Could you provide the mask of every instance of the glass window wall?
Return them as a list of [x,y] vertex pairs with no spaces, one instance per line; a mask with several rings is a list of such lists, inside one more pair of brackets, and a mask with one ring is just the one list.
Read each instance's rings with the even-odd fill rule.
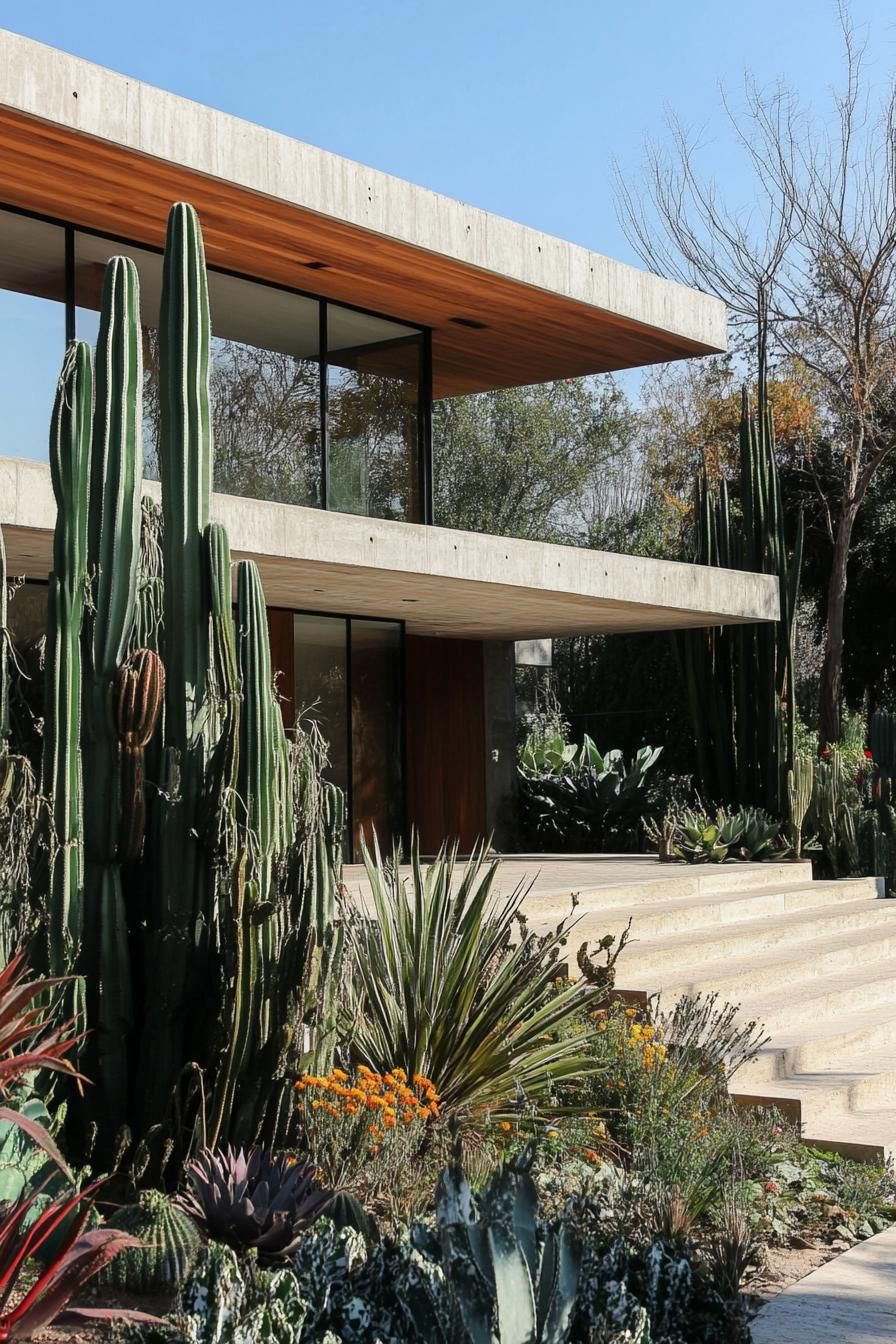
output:
[[0,211],[0,362],[3,412],[0,454],[47,462],[50,420],[55,392],[66,345],[65,231],[62,227],[6,211]]
[[419,407],[421,356],[421,332],[361,313],[327,305],[328,505],[334,510],[390,519],[422,521],[420,486]]
[[[421,495],[428,420],[420,401],[428,385],[429,344],[420,329],[288,290],[210,269],[209,288],[213,335],[211,377],[215,442],[215,489],[227,493],[392,519],[424,522],[427,512]],[[105,265],[111,256],[124,253],[135,261],[140,279],[144,366],[144,457],[147,477],[158,477],[159,407],[158,324],[162,275],[161,253],[0,209],[0,357],[3,369],[5,434],[0,452],[46,460],[49,417],[68,331],[96,346]],[[326,350],[321,350],[321,332],[326,331]]]

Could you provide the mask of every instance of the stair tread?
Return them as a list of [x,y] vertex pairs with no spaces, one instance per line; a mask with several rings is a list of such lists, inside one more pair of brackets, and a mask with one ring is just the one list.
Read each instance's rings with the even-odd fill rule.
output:
[[868,879],[857,878],[840,881],[787,881],[762,885],[702,890],[686,895],[673,896],[663,892],[660,886],[649,883],[631,884],[622,883],[591,888],[573,886],[541,889],[526,898],[525,907],[527,914],[535,915],[546,909],[553,909],[555,900],[567,905],[573,890],[578,898],[578,911],[589,917],[598,916],[605,910],[608,917],[618,916],[619,905],[612,902],[604,907],[600,899],[615,890],[621,893],[634,890],[639,886],[657,892],[659,899],[638,901],[631,913],[664,911],[690,907],[704,907],[716,904],[733,905],[743,901],[748,902],[767,897],[816,893],[820,896],[831,895],[837,897],[837,906],[861,899],[879,899]]
[[814,1019],[802,1023],[796,1022],[771,1034],[771,1039],[762,1049],[760,1054],[773,1054],[828,1040],[833,1042],[844,1041],[840,1049],[849,1050],[848,1038],[870,1029],[878,1027],[889,1021],[892,1025],[894,1042],[896,1044],[896,998],[890,1006],[886,1004],[845,1013],[832,1022]]
[[[834,905],[795,910],[761,920],[727,921],[723,923],[642,940],[638,945],[653,952],[672,950],[679,947],[692,947],[696,943],[718,941],[721,929],[726,937],[736,937],[739,930],[748,934],[754,932],[757,924],[771,933],[778,931],[785,933],[792,928],[804,928],[809,924],[823,924],[854,915],[879,916],[881,924],[896,921],[896,902],[890,903],[874,897]],[[634,950],[637,925],[636,916],[633,920],[633,941],[630,945]],[[799,946],[811,945],[812,939],[804,939]],[[821,927],[819,932],[822,936],[825,931]]]

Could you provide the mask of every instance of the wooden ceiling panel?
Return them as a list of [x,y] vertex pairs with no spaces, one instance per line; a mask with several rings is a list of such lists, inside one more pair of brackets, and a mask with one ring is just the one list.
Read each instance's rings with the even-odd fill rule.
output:
[[[0,199],[6,203],[154,247],[163,243],[167,213],[172,200],[190,200],[201,214],[209,264],[382,313],[433,330],[434,395],[441,396],[601,372],[705,353],[708,347],[505,277],[155,158],[2,107],[0,111]],[[479,330],[451,321],[458,316],[484,326]],[[309,263],[322,263],[325,269],[309,269]]]

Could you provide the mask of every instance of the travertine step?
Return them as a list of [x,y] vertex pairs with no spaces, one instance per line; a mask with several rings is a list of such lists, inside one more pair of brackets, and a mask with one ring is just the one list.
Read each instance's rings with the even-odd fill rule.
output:
[[[853,881],[822,883],[806,882],[730,891],[714,891],[668,899],[654,899],[608,904],[603,892],[583,892],[579,896],[577,934],[590,938],[617,929],[623,917],[632,916],[632,937],[641,940],[692,930],[766,919],[793,912],[848,905],[860,900],[872,899],[876,895],[864,878]],[[562,899],[551,894],[540,893],[526,902],[526,914],[533,928],[542,929],[554,924],[569,911],[569,894]]]
[[801,962],[808,952],[814,961],[817,951],[835,947],[853,933],[859,943],[896,933],[896,902],[882,902],[876,898],[844,901],[835,905],[793,910],[785,914],[760,919],[728,920],[721,924],[653,937],[643,935],[653,927],[646,913],[633,919],[632,938],[619,963],[620,983],[650,978],[661,982],[686,979],[679,968],[696,963],[701,974],[710,964],[724,969],[744,967],[745,973],[756,968],[767,954]]

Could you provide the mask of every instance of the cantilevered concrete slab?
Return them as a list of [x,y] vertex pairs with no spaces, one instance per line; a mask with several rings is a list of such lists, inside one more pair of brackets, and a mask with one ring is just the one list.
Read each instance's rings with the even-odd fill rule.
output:
[[0,30],[0,201],[144,245],[161,246],[168,207],[175,200],[190,200],[201,213],[209,263],[432,328],[434,396],[513,386],[664,361],[725,349],[725,307],[715,299],[308,145],[133,80],[20,36]]
[[[409,633],[519,640],[550,635],[677,628],[773,620],[778,618],[778,585],[774,577],[517,540],[217,495],[212,513],[228,527],[234,555],[250,555],[260,563],[268,605],[404,619]],[[44,579],[50,567],[55,508],[48,466],[0,457],[0,513],[11,573]],[[158,484],[147,483],[147,493],[158,494]]]

